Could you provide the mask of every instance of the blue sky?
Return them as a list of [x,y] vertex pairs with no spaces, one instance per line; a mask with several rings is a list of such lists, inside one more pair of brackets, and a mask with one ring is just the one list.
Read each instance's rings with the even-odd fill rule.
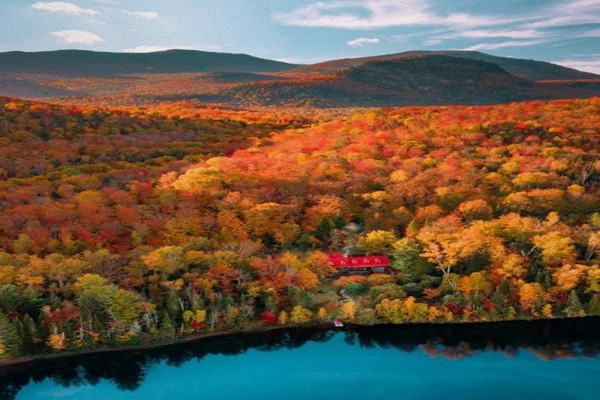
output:
[[477,50],[491,54],[556,62],[579,69],[600,73],[600,0],[322,0],[317,2],[310,0],[73,0],[57,1],[1,0],[0,5],[0,51],[20,50],[35,51],[72,48],[102,51],[125,51],[134,52],[181,48],[252,54],[261,57],[300,63],[312,63],[330,59],[385,54],[413,50]]

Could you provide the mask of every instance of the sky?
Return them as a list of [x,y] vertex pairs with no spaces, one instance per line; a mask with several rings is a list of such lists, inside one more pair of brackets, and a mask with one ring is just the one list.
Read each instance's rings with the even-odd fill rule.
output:
[[307,64],[328,60],[395,53],[413,50],[475,50],[495,55],[548,61],[583,70],[600,73],[600,0],[276,0],[70,0],[60,1],[0,0],[0,51],[41,51],[61,49],[78,49],[120,52],[139,52],[158,51],[173,48],[249,54],[264,58]]

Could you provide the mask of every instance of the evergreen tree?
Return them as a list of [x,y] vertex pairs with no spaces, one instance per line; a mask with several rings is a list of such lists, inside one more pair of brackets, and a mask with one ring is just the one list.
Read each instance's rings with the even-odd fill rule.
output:
[[507,300],[506,295],[502,292],[501,288],[497,289],[492,296],[491,300],[495,305],[498,313],[502,315],[506,312]]
[[568,317],[577,317],[586,315],[580,300],[576,292],[573,289],[569,294],[566,310],[565,310]]
[[587,315],[591,316],[595,316],[600,315],[600,294],[594,294],[590,300],[586,305],[585,310]]
[[39,340],[38,334],[38,329],[34,320],[29,314],[26,314],[22,321],[23,326],[23,330],[22,334],[25,348],[24,349],[26,353],[30,353],[30,350],[35,343]]
[[23,341],[20,335],[19,328],[18,324],[11,320],[4,314],[0,313],[0,343],[5,353],[14,356],[18,356],[22,355],[23,345]]
[[162,316],[160,327],[161,334],[165,335],[166,336],[174,336],[176,332],[176,326],[167,312],[164,312]]

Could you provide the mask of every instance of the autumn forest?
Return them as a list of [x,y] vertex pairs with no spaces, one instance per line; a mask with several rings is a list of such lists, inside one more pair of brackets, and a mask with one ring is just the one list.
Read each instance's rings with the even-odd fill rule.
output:
[[[334,319],[357,324],[441,323],[575,317],[600,315],[600,97],[581,100],[534,101],[482,106],[439,106],[372,109],[245,109],[180,101],[137,107],[60,104],[0,97],[0,359],[109,347],[167,343],[200,334],[326,323]],[[392,273],[342,276],[327,261],[330,252],[390,256]],[[340,288],[352,300],[340,302]]]

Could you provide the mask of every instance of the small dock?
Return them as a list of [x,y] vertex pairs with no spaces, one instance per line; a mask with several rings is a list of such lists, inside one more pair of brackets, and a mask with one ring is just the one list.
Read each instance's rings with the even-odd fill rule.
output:
[[337,318],[332,321],[335,327],[338,328],[342,327],[344,326],[342,320]]

